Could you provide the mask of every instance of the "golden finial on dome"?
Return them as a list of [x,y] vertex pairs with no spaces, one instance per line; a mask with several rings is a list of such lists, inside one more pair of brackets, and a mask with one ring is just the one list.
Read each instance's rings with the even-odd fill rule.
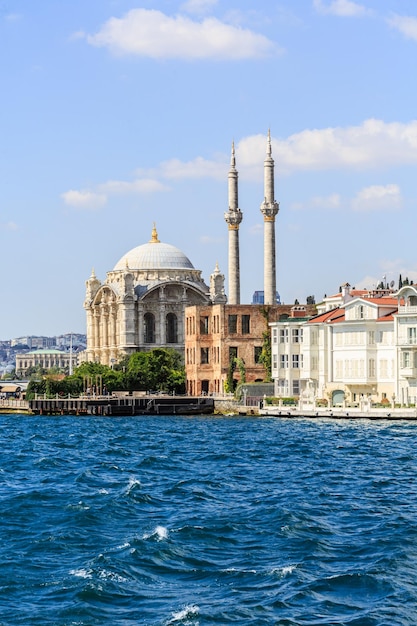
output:
[[156,228],[156,224],[154,223],[152,231],[152,237],[150,241],[150,243],[160,243],[160,241],[158,238],[158,236]]

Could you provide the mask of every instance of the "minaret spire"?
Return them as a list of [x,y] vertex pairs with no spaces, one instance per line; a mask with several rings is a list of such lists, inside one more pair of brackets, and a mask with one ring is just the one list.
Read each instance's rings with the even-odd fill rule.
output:
[[260,209],[264,217],[264,303],[270,305],[276,303],[276,261],[275,238],[275,217],[279,210],[279,204],[275,201],[274,192],[274,161],[272,157],[272,149],[270,129],[269,128],[268,133],[266,155],[264,162],[264,200],[261,205]]
[[239,248],[239,226],[242,220],[243,216],[241,211],[238,207],[238,173],[236,169],[235,148],[233,140],[232,144],[230,169],[228,175],[228,198],[229,210],[224,214],[225,220],[228,225],[229,238],[228,243],[228,264],[229,286],[229,304],[240,304],[240,271]]

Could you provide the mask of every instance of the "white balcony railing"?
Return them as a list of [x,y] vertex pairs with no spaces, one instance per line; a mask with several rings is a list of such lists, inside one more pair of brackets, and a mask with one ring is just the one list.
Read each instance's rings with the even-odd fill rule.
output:
[[400,367],[400,375],[405,378],[417,378],[417,368],[415,367]]
[[398,313],[401,314],[417,314],[417,306],[413,305],[414,306],[408,305],[400,305],[398,308]]

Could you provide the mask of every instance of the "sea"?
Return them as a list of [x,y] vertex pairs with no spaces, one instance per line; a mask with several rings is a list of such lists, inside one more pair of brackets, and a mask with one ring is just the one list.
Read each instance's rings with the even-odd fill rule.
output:
[[416,626],[417,617],[417,422],[245,417],[60,417],[1,415],[0,420],[0,625],[109,626],[297,625]]

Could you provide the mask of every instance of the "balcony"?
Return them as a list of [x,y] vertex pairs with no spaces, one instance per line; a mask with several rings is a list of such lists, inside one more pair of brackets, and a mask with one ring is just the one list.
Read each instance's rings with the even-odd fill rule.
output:
[[413,348],[417,348],[417,339],[415,338],[399,338],[398,341],[398,345],[402,348],[408,348],[412,349]]
[[415,305],[400,305],[398,308],[398,314],[411,315],[417,315],[417,306]]
[[400,367],[400,376],[404,377],[405,378],[417,378],[417,367]]

